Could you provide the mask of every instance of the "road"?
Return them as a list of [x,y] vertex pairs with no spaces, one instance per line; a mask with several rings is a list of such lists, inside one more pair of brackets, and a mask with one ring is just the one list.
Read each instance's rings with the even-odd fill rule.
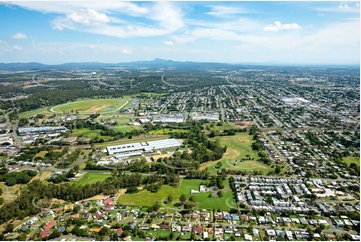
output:
[[22,146],[21,138],[17,135],[17,131],[18,125],[19,124],[15,123],[12,124],[9,117],[9,113],[14,112],[12,111],[8,113],[7,113],[4,115],[6,120],[6,128],[8,133],[11,131],[9,130],[13,130],[13,132],[11,134],[13,138],[14,142],[16,146],[16,147],[21,148]]
[[[293,169],[292,167],[286,160],[283,156],[283,155],[280,154],[278,149],[274,146],[273,141],[269,139],[269,138],[265,132],[261,132],[264,138],[269,141],[269,143],[271,147],[282,161],[283,161],[283,164],[286,164],[288,168],[289,172],[293,173]],[[256,125],[261,131],[261,128],[255,119],[253,121]]]

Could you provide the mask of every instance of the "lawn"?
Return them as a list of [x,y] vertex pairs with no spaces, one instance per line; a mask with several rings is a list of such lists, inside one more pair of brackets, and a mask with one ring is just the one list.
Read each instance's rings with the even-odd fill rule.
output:
[[168,230],[163,229],[159,229],[158,232],[158,236],[156,237],[163,239],[165,239],[167,237],[171,234],[171,230],[167,229]]
[[208,125],[210,128],[210,130],[217,130],[219,131],[233,129],[239,129],[240,127],[231,123],[223,122],[223,125],[222,126],[218,126],[215,124],[214,123],[214,127],[210,127],[211,124],[208,124]]
[[[149,206],[153,206],[157,201],[161,206],[162,204],[162,199],[166,200],[169,194],[173,197],[173,201],[174,201],[178,200],[179,188],[180,187],[175,187],[167,185],[163,185],[159,191],[155,193],[152,193],[147,190],[143,190],[139,192],[132,194],[126,194],[120,195],[117,201],[119,203],[123,205]],[[167,206],[172,207],[172,206],[167,204]]]
[[18,184],[17,184],[13,186],[7,186],[7,188],[6,190],[5,183],[6,182],[0,182],[0,188],[2,188],[3,193],[0,197],[2,197],[4,198],[4,202],[11,201],[15,200],[19,195],[19,191],[22,185]]
[[49,107],[44,107],[37,109],[28,111],[21,113],[19,113],[19,118],[28,118],[34,116],[36,116],[38,114],[44,114],[46,116],[51,116],[52,114],[52,113],[48,111]]
[[114,119],[117,123],[117,125],[111,127],[117,131],[122,132],[128,132],[133,130],[134,128],[130,125],[129,124],[131,121],[131,115],[127,114],[117,114],[119,115],[106,116],[102,116],[98,117],[98,120],[100,120]]
[[112,113],[116,111],[118,111],[129,103],[130,102],[124,99],[90,99],[88,100],[83,100],[62,104],[54,107],[50,109],[51,112],[60,113],[73,111],[75,114],[76,112],[83,113]]
[[347,164],[348,166],[352,163],[354,163],[358,165],[359,167],[360,165],[360,157],[356,157],[348,156],[347,157],[343,157],[343,162]]
[[[210,140],[218,140],[222,146],[227,146],[227,150],[221,159],[216,161],[208,162],[201,164],[200,169],[208,168],[211,174],[214,174],[220,169],[215,167],[220,160],[222,164],[221,170],[223,168],[238,169],[248,172],[255,170],[260,171],[264,174],[273,169],[269,166],[262,163],[257,162],[258,156],[252,149],[251,146],[253,142],[252,137],[248,133],[244,132],[245,133],[237,133],[233,136],[227,136],[215,137]],[[250,158],[255,160],[249,161],[237,162],[237,166],[233,166],[235,160],[239,160],[242,158],[246,157],[247,154]]]
[[103,139],[105,142],[110,141],[113,139],[111,136],[102,136],[101,134],[101,130],[93,130],[85,128],[81,128],[83,129],[74,129],[70,135],[70,136],[75,137],[96,138],[98,135],[99,139]]
[[[265,175],[270,171],[271,171],[275,170],[266,164],[256,161],[243,161],[241,162],[237,162],[235,166],[232,166],[228,169],[235,170],[241,170],[246,172],[247,173],[251,173],[254,171],[258,171],[262,172],[263,175]],[[232,163],[230,162],[229,162],[230,164]]]
[[100,181],[100,182],[105,180],[107,178],[112,176],[109,174],[99,174],[91,173],[87,173],[83,175],[77,182],[79,185],[92,184],[96,183],[96,182]]
[[173,133],[187,133],[191,132],[187,129],[182,129],[168,128],[164,128],[160,130],[155,130],[149,131],[149,134],[167,135]]
[[[196,201],[198,209],[215,209],[228,210],[233,207],[235,208],[237,207],[234,201],[232,191],[229,186],[229,179],[225,179],[223,185],[224,183],[224,188],[222,189],[223,193],[223,197],[208,197],[211,192],[201,193],[197,194],[193,194],[197,199]],[[181,186],[179,194],[180,197],[183,193],[190,197],[190,189],[198,190],[201,183],[206,181],[194,179],[182,179]]]

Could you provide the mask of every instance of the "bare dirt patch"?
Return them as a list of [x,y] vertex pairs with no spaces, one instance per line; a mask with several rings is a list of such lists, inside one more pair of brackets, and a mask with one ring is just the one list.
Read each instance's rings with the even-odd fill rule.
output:
[[47,151],[42,151],[38,153],[34,156],[37,157],[43,157],[49,152]]
[[232,123],[238,126],[241,126],[242,128],[250,126],[254,125],[253,124],[253,122],[240,121]]
[[102,194],[98,195],[82,200],[84,201],[97,200],[104,199],[110,196],[100,195]]
[[109,106],[107,105],[101,105],[103,106],[96,105],[98,106],[93,106],[93,107],[85,111],[86,112],[97,112]]
[[119,189],[118,194],[120,195],[118,196],[125,194],[125,193],[127,189]]
[[64,211],[68,210],[69,209],[73,210],[74,208],[74,204],[68,204],[64,206]]
[[163,154],[159,155],[155,155],[151,157],[155,158],[153,159],[156,160],[160,158],[164,158],[168,157],[166,158],[173,156],[170,154]]
[[30,182],[35,181],[33,180],[40,179],[38,180],[43,181],[49,177],[52,173],[52,172],[43,171],[43,172],[38,173],[35,177],[32,178]]

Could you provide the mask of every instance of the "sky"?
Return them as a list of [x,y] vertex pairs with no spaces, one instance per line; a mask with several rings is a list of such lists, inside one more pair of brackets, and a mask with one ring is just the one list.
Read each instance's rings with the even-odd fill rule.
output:
[[128,1],[0,1],[0,63],[21,62],[38,62],[46,64],[58,64],[72,62],[93,62],[116,63],[143,60],[151,60],[158,58],[184,61],[237,63],[290,64],[305,64],[360,65],[360,2],[313,1],[315,2],[299,1],[284,2],[279,1]]

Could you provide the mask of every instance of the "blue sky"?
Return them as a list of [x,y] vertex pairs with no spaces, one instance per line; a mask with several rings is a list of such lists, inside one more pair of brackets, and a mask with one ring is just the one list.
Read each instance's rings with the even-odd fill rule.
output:
[[183,61],[194,61],[240,63],[319,64],[360,64],[360,9],[359,2],[326,2],[322,1],[310,2],[300,1],[296,2],[218,1],[132,1],[128,2],[120,1],[24,1],[0,1],[0,62],[39,62],[49,64],[57,64],[69,62],[87,62],[92,61],[112,63],[154,59],[159,58]]

